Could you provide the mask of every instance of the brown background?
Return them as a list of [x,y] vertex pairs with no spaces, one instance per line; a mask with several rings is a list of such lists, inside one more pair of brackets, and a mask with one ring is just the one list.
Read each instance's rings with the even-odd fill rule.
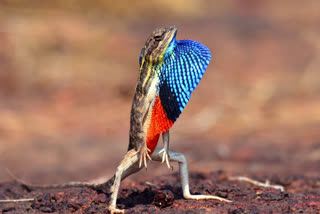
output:
[[[319,177],[320,165],[320,15],[320,0],[264,1],[260,0],[232,1],[179,0],[149,1],[85,1],[73,0],[49,1],[1,0],[0,5],[0,182],[9,180],[5,168],[9,168],[15,175],[35,183],[52,183],[73,180],[88,180],[103,176],[110,177],[127,149],[130,107],[138,74],[138,57],[146,39],[156,27],[176,25],[178,29],[177,39],[192,39],[205,44],[212,52],[213,58],[203,78],[182,115],[171,130],[171,149],[184,153],[189,161],[191,171],[207,172],[222,169],[233,174],[254,175],[258,173],[284,175],[303,174],[312,177]],[[165,166],[153,163],[147,172],[143,170],[128,180],[135,180],[142,177],[146,180],[155,176],[169,173]]]

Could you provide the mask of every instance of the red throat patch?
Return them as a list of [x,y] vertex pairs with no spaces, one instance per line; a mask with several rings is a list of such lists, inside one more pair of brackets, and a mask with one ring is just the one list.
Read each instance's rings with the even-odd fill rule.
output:
[[169,120],[166,113],[162,106],[160,98],[157,95],[155,103],[153,107],[152,112],[150,124],[148,128],[146,141],[148,149],[152,151],[148,154],[152,154],[157,145],[160,134],[165,132],[171,128],[173,124],[173,121]]

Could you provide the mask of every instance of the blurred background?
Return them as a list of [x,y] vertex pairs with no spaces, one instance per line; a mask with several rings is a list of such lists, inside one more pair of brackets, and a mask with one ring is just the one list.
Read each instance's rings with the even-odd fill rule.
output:
[[[205,44],[212,52],[213,58],[203,78],[182,115],[171,130],[171,149],[184,153],[189,161],[191,171],[212,171],[221,169],[233,173],[245,175],[269,174],[286,175],[302,174],[319,177],[320,164],[320,0],[301,1],[295,0],[280,1],[246,0],[239,1],[199,0],[127,1],[97,0],[93,1],[79,0],[34,1],[20,0],[1,0],[0,5],[0,182],[10,179],[4,169],[8,168],[17,176],[36,183],[51,183],[72,180],[87,180],[102,176],[111,176],[127,150],[128,141],[130,108],[139,70],[138,59],[140,51],[148,37],[155,28],[174,25],[178,27],[177,39],[192,39]],[[149,177],[170,173],[164,165],[151,162],[151,167],[130,178]]]

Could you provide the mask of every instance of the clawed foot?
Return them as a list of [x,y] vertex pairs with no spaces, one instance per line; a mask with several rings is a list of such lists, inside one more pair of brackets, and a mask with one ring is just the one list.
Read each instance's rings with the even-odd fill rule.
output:
[[142,166],[143,164],[146,169],[147,167],[147,159],[152,160],[149,154],[150,151],[151,153],[151,150],[146,147],[148,146],[143,146],[140,150],[140,155],[139,168],[143,167]]
[[170,158],[168,153],[166,149],[164,148],[160,150],[159,153],[159,154],[163,153],[162,158],[162,163],[166,162],[168,169],[174,170],[173,169],[173,168],[170,163]]
[[122,209],[118,209],[114,206],[109,206],[109,208],[108,208],[111,214],[118,213],[123,213],[126,211]]
[[199,200],[218,200],[224,202],[231,202],[233,201],[227,200],[227,199],[216,196],[206,195],[191,195],[192,194],[183,197],[186,199]]

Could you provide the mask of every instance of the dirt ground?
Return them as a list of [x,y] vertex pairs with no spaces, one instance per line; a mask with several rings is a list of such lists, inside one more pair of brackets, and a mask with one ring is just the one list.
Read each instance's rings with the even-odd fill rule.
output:
[[[229,203],[223,202],[206,200],[202,201],[183,200],[178,174],[156,177],[147,183],[142,178],[136,182],[126,183],[122,186],[118,202],[118,207],[122,209],[126,209],[126,213],[239,213],[320,213],[320,179],[307,177],[302,175],[280,176],[275,175],[267,176],[256,176],[256,178],[267,179],[273,183],[282,184],[285,188],[284,192],[275,189],[258,187],[247,183],[235,181],[229,181],[227,173],[221,170],[209,173],[193,173],[190,175],[191,181],[192,193],[197,194],[213,194],[233,201]],[[28,213],[32,212],[41,213],[108,213],[107,204],[110,198],[110,194],[100,193],[87,188],[79,188],[59,190],[31,191],[11,182],[1,184],[1,197],[14,198],[34,198],[33,202],[7,203],[1,205],[2,213]]]
[[[192,39],[205,44],[212,52],[213,57],[204,76],[184,111],[171,130],[170,149],[184,153],[189,163],[191,190],[194,194],[211,194],[230,199],[231,203],[212,201],[189,201],[182,199],[177,164],[171,172],[163,165],[151,162],[149,168],[127,178],[121,185],[118,206],[129,213],[320,213],[320,54],[319,1],[264,1],[260,0],[230,1],[190,0],[187,4],[177,1],[166,0],[157,2],[142,0],[133,4],[126,1],[67,1],[43,1],[9,0],[0,3],[0,199],[35,198],[33,202],[13,203],[0,203],[0,213],[106,213],[109,195],[88,189],[36,190],[30,191],[12,181],[6,169],[28,182],[40,184],[60,183],[73,180],[82,181],[111,177],[126,151],[128,142],[130,108],[138,74],[138,57],[146,39],[156,27],[174,25],[178,27],[177,39]],[[257,187],[247,183],[227,180],[230,175],[248,176],[263,182],[267,180],[285,186],[285,191]]]

